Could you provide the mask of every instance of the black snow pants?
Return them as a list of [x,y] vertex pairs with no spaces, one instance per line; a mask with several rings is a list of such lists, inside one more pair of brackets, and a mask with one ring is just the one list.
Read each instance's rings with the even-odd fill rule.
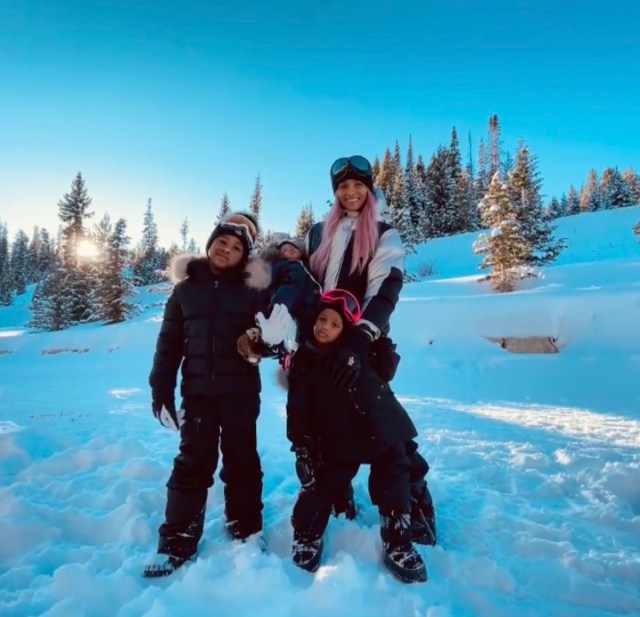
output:
[[164,522],[159,529],[159,552],[181,557],[190,557],[196,553],[198,543],[202,535],[208,490],[212,485],[219,458],[219,448],[222,454],[226,520],[240,522],[247,530],[247,535],[262,530],[262,470],[257,450],[256,425],[260,404],[259,393],[246,393],[241,395],[206,398],[188,398],[183,401],[186,421],[181,428],[181,439],[179,453],[174,460],[173,470],[167,484],[167,502]]
[[[322,536],[328,523],[332,505],[336,499],[344,495],[360,466],[359,462],[347,463],[340,463],[322,460],[315,471],[314,481],[300,490],[292,515],[292,522],[295,538],[302,538],[306,540],[316,540]],[[392,512],[410,512],[409,462],[404,444],[396,444],[371,460],[370,464],[369,491],[372,502],[383,515]]]

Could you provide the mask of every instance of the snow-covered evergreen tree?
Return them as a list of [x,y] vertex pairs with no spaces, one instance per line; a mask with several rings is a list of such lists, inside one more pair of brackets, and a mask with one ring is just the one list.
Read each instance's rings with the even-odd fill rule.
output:
[[17,295],[23,294],[26,290],[26,286],[30,281],[28,280],[29,262],[29,238],[23,230],[18,230],[11,248],[11,253],[10,266],[13,289]]
[[628,167],[623,171],[621,175],[627,186],[628,191],[632,204],[636,205],[640,204],[640,176],[633,167]]
[[372,171],[372,178],[374,179],[374,183],[375,185],[375,181],[378,176],[380,168],[380,162],[377,155],[373,158],[373,159],[371,163]]
[[495,173],[487,193],[480,202],[478,207],[480,211],[482,224],[489,231],[479,235],[473,246],[474,252],[485,256],[478,268],[484,269],[491,268],[486,278],[497,292],[508,292],[514,289],[518,280],[533,275],[533,271],[527,265],[530,260],[529,245],[520,226],[516,207],[510,202],[508,186],[500,179],[499,173]]
[[13,295],[13,283],[10,265],[10,257],[7,224],[0,222],[0,306],[8,306],[12,303]]
[[389,148],[386,148],[379,166],[377,173],[373,176],[374,184],[383,191],[388,204],[389,197],[391,194],[391,189],[393,184],[394,174],[392,158]]
[[553,219],[558,218],[564,216],[566,212],[563,205],[560,200],[555,197],[552,197],[547,207],[548,217]]
[[603,172],[601,180],[601,184],[600,188],[604,207],[608,209],[622,207],[632,205],[632,199],[627,184],[620,173],[617,168],[607,167]]
[[478,197],[485,195],[488,190],[489,182],[486,148],[485,148],[483,139],[480,139],[478,149],[478,167],[474,183],[474,187],[475,195]]
[[516,213],[521,233],[529,245],[528,266],[538,266],[553,261],[565,246],[565,241],[555,239],[553,235],[554,228],[545,215],[540,192],[542,183],[537,168],[537,159],[530,152],[522,139],[518,146],[514,165],[508,176],[506,184],[511,205]]
[[152,200],[149,199],[144,213],[142,236],[139,244],[134,254],[132,266],[134,280],[135,284],[143,286],[160,282],[165,278],[163,272],[165,266],[163,253],[158,246],[158,230],[154,218],[152,207]]
[[36,271],[37,275],[36,280],[40,282],[47,274],[61,265],[57,251],[54,242],[46,228],[39,229],[39,241],[36,266]]
[[501,145],[499,120],[497,114],[494,114],[489,117],[488,124],[489,146],[489,156],[488,177],[491,178],[502,170],[501,164],[500,153]]
[[449,235],[460,231],[460,225],[455,201],[456,187],[450,164],[449,150],[441,144],[432,156],[426,170],[426,191],[425,198],[426,210],[429,220],[429,237],[435,237]]
[[254,189],[251,196],[249,204],[249,211],[255,219],[257,224],[257,232],[256,245],[262,248],[261,227],[262,193],[262,185],[260,175],[258,175],[255,182]]
[[458,207],[459,211],[460,231],[474,231],[480,228],[480,214],[477,206],[473,178],[469,173],[467,168],[462,170],[458,179],[457,190]]
[[303,207],[297,219],[296,225],[294,233],[294,237],[299,238],[305,238],[308,232],[315,222],[311,202]]
[[85,222],[94,214],[89,209],[91,202],[82,174],[78,172],[72,183],[70,192],[65,194],[58,204],[60,220],[65,224],[62,229],[63,247],[63,261],[64,267],[73,268],[78,265],[78,246],[85,236]]
[[403,178],[403,185],[398,204],[391,212],[393,224],[400,234],[406,249],[410,253],[415,252],[415,245],[423,240],[418,234],[420,224],[423,214],[424,196],[420,194],[420,189],[413,158],[413,150],[411,136],[409,141]]
[[219,211],[216,220],[216,224],[218,223],[228,215],[231,213],[230,201],[227,192],[225,191],[222,196]]
[[[72,183],[71,191],[65,194],[58,204],[59,211],[58,215],[64,224],[61,233],[63,268],[66,272],[64,277],[56,275],[55,280],[64,281],[66,297],[64,301],[56,304],[56,310],[61,310],[65,307],[69,311],[68,315],[56,319],[55,323],[72,323],[86,321],[92,319],[92,310],[91,299],[93,292],[93,281],[89,274],[89,264],[83,261],[77,248],[87,235],[85,223],[94,214],[88,210],[91,203],[82,175],[79,171]],[[51,290],[52,286],[48,284],[42,286],[40,292],[44,293]]]
[[95,305],[96,317],[109,323],[116,323],[124,320],[132,312],[133,306],[126,300],[131,296],[133,288],[132,281],[126,276],[125,271],[129,264],[127,247],[129,239],[126,233],[126,221],[120,217],[106,239],[106,244],[99,267],[100,271],[95,292]]
[[50,272],[36,286],[31,302],[32,320],[26,325],[40,330],[57,331],[68,327],[79,321],[73,316],[78,306],[77,298],[67,291],[79,289],[78,280],[78,270],[65,268],[61,266]]
[[591,212],[599,210],[602,208],[602,202],[598,177],[595,169],[591,169],[588,173],[586,181],[581,188],[580,193],[580,210],[584,212]]
[[577,192],[572,183],[569,187],[568,192],[566,198],[566,211],[567,215],[572,215],[580,213],[580,200]]
[[189,230],[189,226],[188,217],[185,217],[181,223],[179,231],[181,242],[180,248],[183,252],[187,252]]

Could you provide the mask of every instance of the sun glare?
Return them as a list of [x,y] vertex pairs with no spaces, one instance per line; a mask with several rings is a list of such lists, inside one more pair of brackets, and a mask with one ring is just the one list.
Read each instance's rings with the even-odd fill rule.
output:
[[91,240],[85,239],[79,242],[77,246],[76,253],[79,258],[92,259],[98,256],[98,248]]

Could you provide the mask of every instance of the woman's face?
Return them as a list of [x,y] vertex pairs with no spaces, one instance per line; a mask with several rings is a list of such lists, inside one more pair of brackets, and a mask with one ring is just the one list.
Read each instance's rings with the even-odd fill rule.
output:
[[336,194],[341,205],[344,209],[350,212],[357,212],[363,207],[367,199],[368,193],[368,187],[362,182],[355,179],[348,179],[339,183]]
[[328,308],[324,308],[319,314],[314,325],[313,331],[316,341],[321,344],[328,344],[334,342],[340,335],[344,327],[340,315],[334,309]]

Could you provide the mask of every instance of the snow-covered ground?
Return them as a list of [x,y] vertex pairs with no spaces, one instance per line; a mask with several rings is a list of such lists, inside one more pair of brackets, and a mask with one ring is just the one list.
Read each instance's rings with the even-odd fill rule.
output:
[[[224,535],[221,485],[217,482],[211,491],[204,538],[198,560],[166,580],[146,580],[139,575],[145,556],[154,548],[165,501],[164,487],[177,446],[177,435],[162,428],[151,416],[146,382],[164,299],[162,286],[141,290],[136,300],[145,310],[123,325],[84,326],[57,333],[30,334],[22,327],[28,316],[28,298],[0,311],[0,616],[118,617],[147,615],[294,616],[559,616],[599,617],[640,614],[640,246],[630,230],[640,218],[640,207],[561,218],[557,232],[570,243],[554,267],[545,268],[543,279],[526,281],[518,292],[498,296],[476,281],[478,259],[471,251],[472,234],[432,241],[407,260],[410,268],[429,260],[437,267],[435,278],[405,286],[392,325],[403,359],[394,386],[419,428],[421,449],[431,463],[430,484],[438,508],[439,546],[420,548],[429,569],[429,582],[411,586],[396,582],[379,563],[378,517],[366,493],[366,468],[354,483],[361,514],[356,521],[331,519],[323,564],[315,576],[295,569],[288,560],[291,534],[289,518],[298,485],[284,429],[284,394],[273,382],[274,364],[263,362],[264,392],[258,435],[265,476],[265,534],[269,552],[262,554],[255,542],[230,542]],[[548,355],[510,354],[486,337],[546,335],[556,339],[561,353]]]

